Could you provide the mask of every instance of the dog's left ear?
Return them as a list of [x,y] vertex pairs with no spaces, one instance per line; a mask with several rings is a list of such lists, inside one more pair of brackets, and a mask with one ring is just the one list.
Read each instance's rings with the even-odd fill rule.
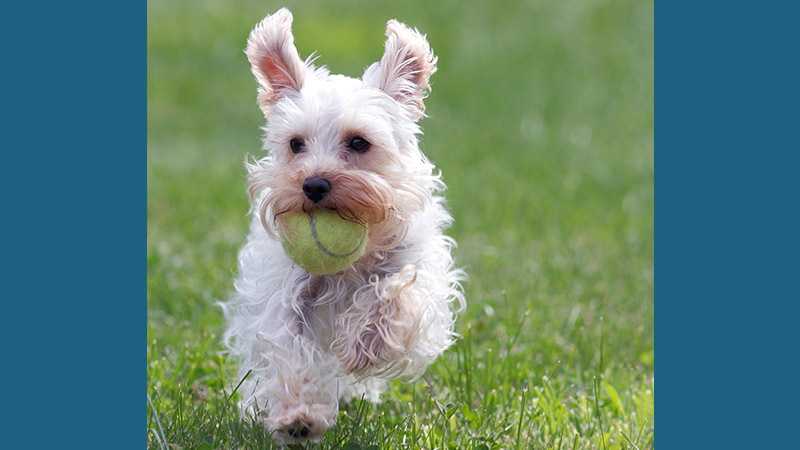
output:
[[387,24],[385,50],[379,65],[379,72],[378,87],[395,100],[407,106],[410,110],[415,121],[424,116],[425,106],[423,100],[427,97],[430,87],[429,81],[430,77],[436,70],[437,57],[433,53],[424,35],[395,20],[390,20]]

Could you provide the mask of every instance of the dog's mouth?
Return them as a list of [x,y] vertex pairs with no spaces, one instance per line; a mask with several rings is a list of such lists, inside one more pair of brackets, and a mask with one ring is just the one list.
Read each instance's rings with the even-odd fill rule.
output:
[[[361,213],[356,212],[348,208],[335,205],[319,206],[313,205],[307,208],[305,205],[299,210],[306,214],[311,215],[318,211],[335,211],[339,217],[344,220],[356,223],[363,226],[371,223],[363,217],[367,216],[363,212]],[[277,214],[274,218],[277,219]],[[292,212],[290,211],[286,213]]]
[[397,210],[394,190],[376,175],[365,171],[335,170],[315,173],[300,179],[298,175],[282,181],[281,185],[290,187],[283,190],[277,186],[273,187],[262,205],[262,211],[272,210],[274,220],[280,220],[280,216],[287,213],[302,211],[308,213],[318,210],[334,210],[341,218],[359,223],[372,225],[386,222]]
[[311,213],[317,210],[334,210],[343,219],[367,225],[369,229],[369,250],[381,250],[393,248],[405,237],[410,216],[424,205],[418,193],[394,187],[380,175],[369,171],[337,169],[310,171],[286,171],[274,166],[263,166],[250,172],[250,192],[254,199],[260,191],[265,191],[258,207],[262,223],[267,232],[274,236],[288,231],[284,215],[297,212]]
[[[368,241],[367,248],[373,250],[382,250],[392,248],[404,238],[407,230],[407,223],[397,212],[396,208],[392,205],[382,205],[378,208],[366,208],[360,204],[355,205],[339,203],[331,199],[316,203],[304,202],[297,207],[274,212],[273,223],[279,234],[285,236],[289,231],[286,218],[290,217],[293,213],[301,212],[312,216],[317,211],[335,211],[338,216],[344,220],[357,223],[368,228]],[[269,226],[264,224],[269,232]]]

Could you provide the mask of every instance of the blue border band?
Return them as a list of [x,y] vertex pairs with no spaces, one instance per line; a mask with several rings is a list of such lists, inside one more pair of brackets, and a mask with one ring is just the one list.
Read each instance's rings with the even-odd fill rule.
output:
[[787,410],[798,398],[786,365],[795,360],[797,338],[794,309],[797,302],[799,207],[798,160],[798,47],[797,8],[788,3],[692,2],[659,2],[656,8],[656,231],[656,341],[660,380],[657,404],[660,448],[780,448],[783,440],[789,441],[794,413]]
[[145,358],[146,289],[145,285],[146,205],[146,2],[13,2],[3,6],[3,44],[4,130],[10,138],[3,144],[3,229],[6,243],[4,279],[7,295],[3,294],[4,340],[5,350],[3,368],[6,414],[4,445],[9,448],[59,448],[63,447],[140,448],[144,442],[144,382],[142,363]]

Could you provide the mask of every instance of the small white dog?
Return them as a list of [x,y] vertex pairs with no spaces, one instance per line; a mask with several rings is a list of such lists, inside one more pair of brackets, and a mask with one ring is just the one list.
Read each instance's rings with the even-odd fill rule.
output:
[[[291,32],[292,14],[284,8],[260,22],[249,35],[246,52],[259,86],[257,102],[268,120],[264,145],[267,156],[247,164],[252,218],[248,240],[240,252],[235,296],[222,306],[230,326],[224,337],[232,355],[238,360],[240,378],[249,374],[239,389],[244,417],[264,422],[278,443],[319,441],[324,431],[336,422],[339,399],[363,395],[376,402],[387,378],[417,378],[431,362],[454,342],[455,313],[463,309],[462,271],[454,268],[451,252],[455,242],[441,232],[453,221],[443,206],[441,175],[419,149],[417,137],[431,74],[436,71],[436,59],[423,35],[392,19],[387,23],[385,50],[380,62],[368,67],[360,80],[334,74],[300,59]],[[346,271],[328,275],[311,275],[291,261],[281,246],[285,212],[335,210],[340,216],[369,224],[367,252]]]

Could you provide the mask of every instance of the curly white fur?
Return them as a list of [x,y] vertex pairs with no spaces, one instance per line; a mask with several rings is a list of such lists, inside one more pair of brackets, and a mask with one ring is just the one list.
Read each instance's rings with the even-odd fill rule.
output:
[[[240,388],[242,412],[248,419],[264,421],[278,443],[319,440],[325,430],[336,422],[339,399],[363,395],[376,402],[387,378],[417,378],[431,362],[453,343],[455,314],[465,307],[460,283],[464,273],[454,267],[451,251],[456,243],[442,232],[453,221],[443,206],[443,184],[432,163],[419,151],[417,120],[424,115],[424,100],[436,60],[423,35],[395,21],[388,22],[386,52],[381,61],[367,68],[361,81],[334,74],[299,59],[291,33],[292,14],[284,8],[256,25],[248,41],[247,54],[259,84],[259,104],[268,120],[265,142],[266,157],[247,163],[250,183],[252,221],[247,241],[239,253],[239,272],[235,281],[236,295],[222,306],[229,325],[224,337],[232,356],[238,360],[240,378],[250,373]],[[368,252],[349,269],[337,274],[313,276],[294,264],[285,254],[280,242],[283,213],[294,210],[310,211],[316,208],[335,209],[342,215],[370,223]],[[302,193],[304,179],[323,175],[334,186],[325,201],[313,202]],[[361,154],[347,150],[347,140],[358,135],[371,143],[369,151]],[[296,153],[291,150],[292,139],[302,139],[304,151]]]

